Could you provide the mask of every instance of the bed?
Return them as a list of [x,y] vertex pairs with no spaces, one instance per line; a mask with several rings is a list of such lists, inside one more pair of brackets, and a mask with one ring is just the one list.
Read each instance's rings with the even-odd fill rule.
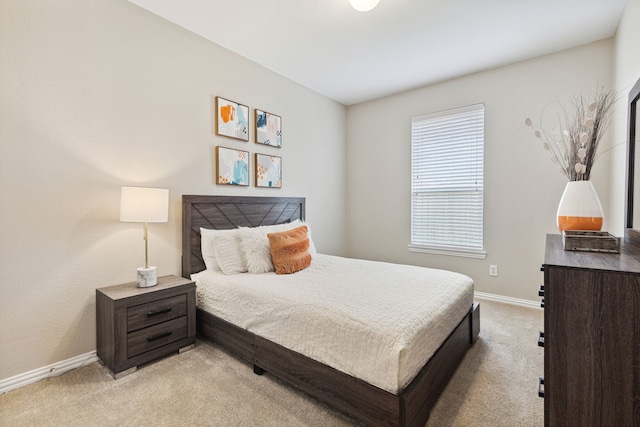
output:
[[[366,381],[320,361],[266,338],[261,334],[250,332],[241,322],[231,323],[198,307],[197,312],[197,329],[199,335],[212,340],[253,365],[255,372],[259,374],[265,371],[295,386],[322,401],[370,425],[391,426],[424,426],[435,403],[467,351],[478,337],[480,325],[478,304],[471,304],[460,316],[443,342],[424,365],[418,367],[418,373],[406,384],[402,383],[398,390],[383,387],[374,380]],[[251,227],[284,223],[305,219],[305,198],[200,196],[185,196],[183,198],[183,244],[182,275],[188,277],[205,269],[201,248],[200,228],[223,230],[240,227]],[[317,270],[325,263],[334,262],[330,256],[317,255]]]

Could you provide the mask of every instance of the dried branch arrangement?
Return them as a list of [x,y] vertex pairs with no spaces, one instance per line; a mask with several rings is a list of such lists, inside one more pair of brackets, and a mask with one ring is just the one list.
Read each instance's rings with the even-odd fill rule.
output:
[[571,181],[589,180],[592,168],[597,156],[598,145],[610,122],[615,96],[613,92],[607,92],[602,90],[597,93],[593,99],[586,99],[581,96],[572,98],[570,108],[561,107],[565,114],[558,116],[558,126],[547,130],[542,127],[542,118],[539,126],[534,125],[530,118],[525,118],[525,124],[533,128],[535,136],[542,141],[543,148],[550,152],[552,161],[560,165],[560,170]]

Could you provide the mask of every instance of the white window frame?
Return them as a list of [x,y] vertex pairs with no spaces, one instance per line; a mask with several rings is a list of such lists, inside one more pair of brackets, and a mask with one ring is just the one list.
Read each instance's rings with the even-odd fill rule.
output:
[[[484,104],[482,103],[412,118],[411,133],[411,241],[408,251],[485,259],[486,255],[484,248],[484,181]],[[449,231],[467,229],[467,233]]]

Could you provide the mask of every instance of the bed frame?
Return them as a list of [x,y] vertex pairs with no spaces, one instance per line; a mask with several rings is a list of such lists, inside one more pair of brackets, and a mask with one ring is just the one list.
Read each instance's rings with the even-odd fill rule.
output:
[[[480,330],[479,305],[474,303],[469,311],[411,383],[397,395],[390,393],[247,331],[199,309],[196,316],[198,334],[211,340],[252,364],[256,373],[260,374],[265,371],[295,386],[321,401],[373,426],[424,427],[431,410],[468,350],[477,339]],[[296,219],[305,220],[305,199],[285,197],[243,197],[183,195],[183,241],[182,274],[185,278],[205,268],[200,249],[200,227],[216,229],[227,229],[243,226],[269,225],[290,222]]]

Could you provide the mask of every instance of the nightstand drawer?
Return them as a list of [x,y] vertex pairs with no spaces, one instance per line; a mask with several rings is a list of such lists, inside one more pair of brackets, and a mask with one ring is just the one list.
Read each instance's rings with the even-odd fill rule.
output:
[[127,332],[131,332],[183,316],[187,315],[187,295],[184,294],[155,301],[145,304],[129,307],[127,310]]
[[163,346],[168,343],[187,337],[188,333],[187,322],[187,317],[185,316],[143,329],[132,332],[127,335],[127,357],[131,358],[137,355],[156,348]]

